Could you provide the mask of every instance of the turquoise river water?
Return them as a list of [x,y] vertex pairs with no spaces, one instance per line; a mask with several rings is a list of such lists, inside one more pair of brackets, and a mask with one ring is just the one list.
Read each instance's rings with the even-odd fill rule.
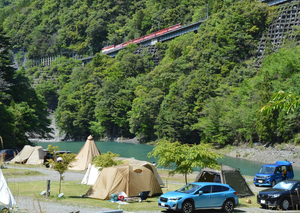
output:
[[[116,153],[120,155],[120,157],[134,158],[139,160],[143,160],[151,162],[155,162],[158,160],[154,158],[147,158],[148,153],[152,150],[154,146],[150,145],[143,144],[121,143],[116,142],[94,141],[101,153],[105,153],[109,151]],[[255,162],[242,159],[229,157],[225,156],[224,160],[220,159],[218,161],[219,163],[228,165],[229,166],[240,169],[242,175],[246,175],[253,176],[260,168],[264,164]],[[55,142],[51,143],[47,142],[39,142],[35,144],[44,147],[42,148],[47,148],[50,144],[53,146],[58,146],[60,150],[68,150],[74,153],[78,153],[86,141],[76,141],[72,142]],[[294,168],[295,175],[294,179],[300,179],[300,168]]]

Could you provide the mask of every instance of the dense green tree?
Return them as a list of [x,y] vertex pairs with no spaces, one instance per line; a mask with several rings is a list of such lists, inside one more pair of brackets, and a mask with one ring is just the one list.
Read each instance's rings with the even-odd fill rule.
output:
[[299,95],[296,95],[292,93],[286,93],[283,91],[279,91],[279,92],[274,94],[272,98],[267,104],[268,105],[263,106],[260,111],[262,112],[267,111],[265,112],[270,113],[274,110],[283,110],[287,112],[285,113],[293,112],[298,107],[300,98]]
[[156,88],[151,89],[149,92],[142,86],[138,86],[135,91],[136,98],[133,100],[132,107],[131,111],[128,112],[129,117],[130,131],[140,138],[142,142],[153,141],[156,139],[154,127],[158,116],[160,105],[164,97],[163,93],[160,89]]
[[[280,142],[285,141],[293,140],[294,137],[298,137],[294,133],[298,128],[297,120],[298,114],[290,115],[286,115],[286,111],[288,113],[292,111],[298,112],[297,108],[298,104],[299,86],[296,82],[299,77],[299,55],[298,57],[299,47],[295,47],[293,43],[288,42],[275,53],[268,56],[265,60],[262,69],[264,80],[261,87],[261,95],[263,101],[260,103],[261,111],[268,113],[264,113],[258,112],[258,126],[257,130],[260,137],[264,141]],[[288,92],[283,92],[282,90],[286,90]],[[264,118],[263,122],[260,121]],[[285,111],[281,113],[281,110]]]
[[97,68],[95,69],[97,73],[102,80],[102,86],[97,97],[97,105],[95,110],[96,118],[96,122],[92,122],[92,129],[98,135],[103,135],[105,131],[109,138],[115,137],[116,132],[120,132],[121,136],[128,137],[133,135],[129,130],[129,118],[127,112],[131,110],[132,104],[134,97],[134,83],[132,83],[133,79],[148,72],[150,67],[152,66],[147,57],[144,58],[139,55],[135,55],[131,53],[137,45],[133,45],[129,45],[125,50],[118,53],[115,63],[113,63],[106,61],[106,57],[100,57],[93,62],[95,66],[98,59],[104,63],[108,62],[110,67],[104,70]]
[[92,163],[97,167],[101,167],[98,169],[101,170],[106,167],[111,167],[122,163],[122,160],[116,160],[116,157],[119,157],[119,154],[113,153],[109,151],[107,153],[103,153],[100,155],[96,156],[92,159]]
[[160,139],[157,143],[152,151],[148,155],[148,157],[153,157],[158,158],[158,166],[162,166],[169,169],[171,167],[170,175],[174,175],[176,173],[183,174],[185,177],[185,181],[187,185],[187,175],[193,172],[195,168],[207,168],[205,167],[217,169],[220,166],[216,160],[223,156],[214,152],[211,145],[209,144],[202,143],[198,145],[194,144],[193,145],[183,144],[177,141],[175,142],[171,142],[165,139]]
[[45,138],[49,137],[50,130],[49,126],[51,121],[47,117],[48,113],[46,110],[46,105],[40,96],[36,94],[35,90],[31,86],[27,77],[25,77],[24,70],[16,71],[12,66],[11,59],[9,51],[10,47],[9,38],[3,32],[1,27],[0,32],[0,44],[1,48],[0,55],[0,81],[3,83],[0,87],[0,101],[1,115],[0,134],[3,139],[6,148],[19,147],[25,144],[29,144],[28,137],[35,135]]
[[58,107],[55,113],[61,132],[66,132],[70,138],[82,139],[86,137],[91,133],[89,129],[90,125],[89,123],[94,120],[94,116],[95,100],[97,92],[99,87],[96,83],[91,74],[94,70],[89,67],[86,68],[80,67],[74,69],[71,75],[70,82],[64,85],[64,87],[59,92],[59,100]]

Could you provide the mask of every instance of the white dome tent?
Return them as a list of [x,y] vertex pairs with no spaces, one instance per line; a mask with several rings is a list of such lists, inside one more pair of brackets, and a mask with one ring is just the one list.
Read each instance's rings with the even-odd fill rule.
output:
[[1,168],[0,171],[0,211],[3,208],[11,207],[15,205],[16,205],[16,203],[12,194],[8,186],[4,177]]

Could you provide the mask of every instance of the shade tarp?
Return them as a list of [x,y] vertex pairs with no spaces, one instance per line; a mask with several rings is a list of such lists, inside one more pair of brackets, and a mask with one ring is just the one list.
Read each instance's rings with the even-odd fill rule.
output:
[[111,194],[116,194],[123,191],[128,197],[137,196],[143,191],[150,191],[149,197],[150,196],[162,194],[161,188],[154,174],[151,169],[144,167],[135,165],[127,164],[122,164],[112,167],[104,168],[101,172],[93,186],[89,189],[85,196],[86,197],[101,199],[111,199]]
[[90,163],[83,179],[81,183],[81,184],[92,185],[94,184],[98,177],[101,172],[99,169],[101,168],[99,167],[95,167],[94,164],[92,164]]
[[72,170],[87,170],[88,168],[89,163],[93,162],[92,161],[92,158],[101,154],[96,145],[94,141],[92,136],[90,135],[84,145],[75,157],[76,161],[70,165],[69,169]]
[[217,170],[206,168],[202,169],[196,178],[195,182],[214,182],[214,179],[216,175],[220,175],[221,183],[224,183],[229,185],[236,190],[238,197],[243,197],[254,196],[254,194],[250,188],[246,181],[241,174],[239,170],[226,165],[221,165],[221,170]]
[[16,203],[13,197],[4,177],[1,168],[0,171],[0,206],[11,207],[9,206],[14,206]]
[[9,162],[12,163],[26,163],[26,162],[34,150],[35,148],[29,145],[25,145],[21,151]]

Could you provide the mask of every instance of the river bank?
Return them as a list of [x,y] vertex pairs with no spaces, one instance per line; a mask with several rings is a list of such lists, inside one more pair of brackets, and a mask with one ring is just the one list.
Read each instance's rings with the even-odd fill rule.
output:
[[218,150],[218,152],[230,157],[239,158],[251,161],[253,161],[266,164],[273,163],[280,160],[285,160],[293,162],[292,166],[299,168],[300,168],[300,147],[298,146],[293,145],[289,144],[281,144],[283,145],[271,146],[267,147],[262,145],[258,145],[248,146],[250,145],[233,146],[227,147],[223,149]]

